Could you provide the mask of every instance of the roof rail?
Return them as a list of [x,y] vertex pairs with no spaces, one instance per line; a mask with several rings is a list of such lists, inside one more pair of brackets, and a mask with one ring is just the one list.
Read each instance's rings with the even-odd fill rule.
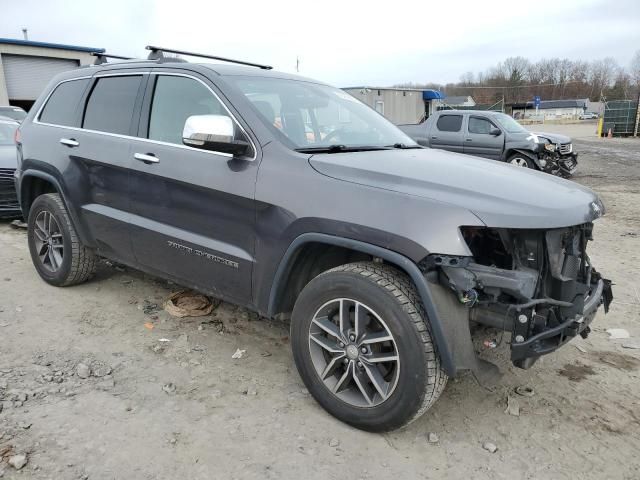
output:
[[261,69],[270,70],[274,67],[271,66],[259,64],[216,56],[191,52],[172,49],[148,45],[146,49],[151,51],[148,57],[149,60],[159,60],[166,59],[163,54],[165,52],[212,59],[232,63],[259,68]]
[[131,57],[119,56],[120,55],[107,54],[103,52],[92,52],[89,54],[96,57],[94,64],[95,65],[99,65],[107,63],[107,59],[110,58],[118,59],[123,60],[129,60],[133,59]]

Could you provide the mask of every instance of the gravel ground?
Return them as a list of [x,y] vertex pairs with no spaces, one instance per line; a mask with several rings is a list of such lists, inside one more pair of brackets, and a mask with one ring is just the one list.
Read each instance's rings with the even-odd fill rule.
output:
[[[31,265],[24,231],[0,224],[0,478],[67,479],[166,479],[431,478],[640,479],[640,350],[623,348],[623,344],[640,343],[640,141],[593,138],[594,123],[579,125],[545,126],[538,129],[565,132],[574,137],[576,150],[580,152],[580,168],[575,180],[595,189],[604,199],[608,214],[598,222],[590,252],[595,265],[615,281],[615,302],[608,316],[599,315],[589,340],[578,339],[524,371],[509,367],[506,343],[485,356],[497,358],[505,373],[501,385],[489,390],[478,386],[469,374],[451,381],[432,411],[405,429],[381,436],[362,432],[335,421],[313,401],[297,375],[290,353],[287,324],[257,319],[253,314],[223,302],[209,317],[177,319],[154,307],[179,287],[126,269],[102,263],[97,279],[77,287],[57,289],[42,282]],[[608,340],[607,328],[626,328],[633,338],[625,340]],[[534,396],[520,396],[513,391],[523,385],[533,389]],[[237,349],[246,350],[241,359],[231,359]]]

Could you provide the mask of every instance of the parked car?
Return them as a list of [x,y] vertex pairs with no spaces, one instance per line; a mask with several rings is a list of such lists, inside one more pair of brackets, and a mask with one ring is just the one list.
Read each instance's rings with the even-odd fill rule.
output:
[[570,138],[559,134],[530,132],[509,116],[500,112],[473,110],[447,110],[437,112],[422,123],[415,125],[402,125],[398,127],[421,145],[432,148],[441,149],[506,162],[516,166],[539,170],[544,172],[566,177],[572,176],[577,167],[577,154],[573,150],[573,146]]
[[449,378],[469,369],[482,379],[497,367],[476,357],[469,326],[479,324],[511,331],[511,359],[518,367],[527,368],[577,335],[586,337],[600,304],[607,310],[612,299],[611,285],[591,264],[585,247],[593,234],[593,222],[605,212],[600,198],[586,187],[526,169],[422,147],[373,110],[341,90],[316,81],[260,68],[187,63],[160,57],[156,60],[114,63],[79,69],[55,77],[18,130],[19,163],[16,183],[23,213],[28,220],[28,245],[35,268],[44,281],[59,287],[83,283],[93,275],[99,256],[110,259],[246,307],[268,317],[290,318],[293,359],[310,394],[333,416],[364,430],[383,431],[401,427],[423,414],[440,396]]
[[599,115],[595,112],[585,112],[581,114],[580,114],[578,118],[581,120],[594,119],[598,119],[599,117]]
[[17,158],[16,146],[14,140],[15,132],[19,125],[16,121],[8,117],[0,116],[0,219],[13,218],[21,217],[21,213],[17,199],[14,181],[14,173],[16,168]]
[[9,106],[0,106],[0,116],[11,118],[19,123],[23,121],[27,114],[23,109],[19,107]]

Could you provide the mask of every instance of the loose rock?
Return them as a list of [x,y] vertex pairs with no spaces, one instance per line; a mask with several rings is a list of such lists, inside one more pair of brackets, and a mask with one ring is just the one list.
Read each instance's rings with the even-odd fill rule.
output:
[[89,366],[83,363],[79,363],[76,368],[76,375],[80,378],[84,379],[89,378],[90,374],[91,376],[91,371]]
[[439,442],[439,438],[437,434],[432,432],[431,431],[428,435],[427,439],[429,443],[434,444],[440,443]]
[[172,383],[168,383],[163,385],[162,389],[165,393],[170,394],[174,394],[176,391],[176,385]]
[[482,448],[490,452],[491,453],[495,453],[498,449],[498,447],[494,444],[490,442],[485,442],[484,444],[483,442]]
[[336,438],[332,438],[329,443],[329,446],[334,448],[339,446],[340,444],[340,440]]
[[103,377],[110,374],[112,370],[110,366],[103,362],[96,361],[91,364],[91,373],[96,377]]
[[27,463],[27,456],[23,454],[20,454],[9,457],[8,464],[17,470],[18,470],[22,469]]

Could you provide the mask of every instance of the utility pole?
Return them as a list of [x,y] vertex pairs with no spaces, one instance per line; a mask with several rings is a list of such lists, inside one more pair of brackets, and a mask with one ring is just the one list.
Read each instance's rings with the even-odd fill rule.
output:
[[299,73],[299,70],[300,60],[298,56],[296,58],[296,72]]
[[28,29],[26,28],[22,28],[22,29],[24,40],[28,41]]

